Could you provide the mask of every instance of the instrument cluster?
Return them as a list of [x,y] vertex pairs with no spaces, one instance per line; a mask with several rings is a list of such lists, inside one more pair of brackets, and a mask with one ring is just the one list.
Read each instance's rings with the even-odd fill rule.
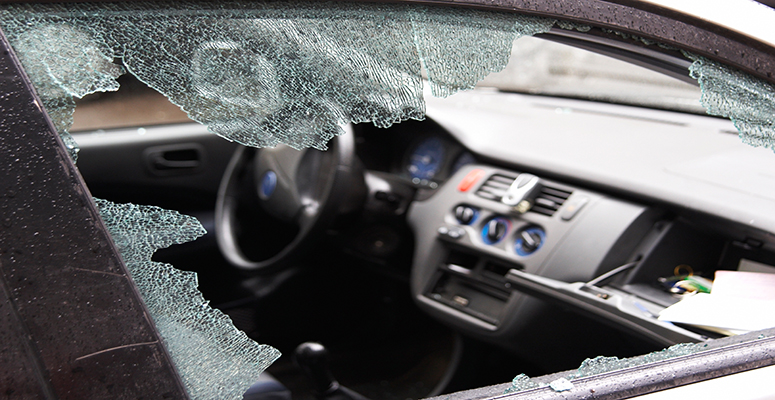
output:
[[472,153],[466,150],[460,145],[440,135],[428,135],[410,144],[405,155],[401,172],[411,179],[415,184],[425,184],[443,181],[466,165],[473,164],[476,160]]

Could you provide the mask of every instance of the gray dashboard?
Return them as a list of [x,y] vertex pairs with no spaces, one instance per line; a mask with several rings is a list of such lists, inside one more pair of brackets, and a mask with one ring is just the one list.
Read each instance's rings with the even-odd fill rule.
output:
[[[479,90],[429,102],[428,115],[468,149],[477,155],[481,163],[460,169],[428,199],[413,202],[407,218],[417,237],[411,279],[411,291],[420,307],[437,318],[467,333],[513,347],[537,319],[547,318],[545,305],[534,297],[552,302],[661,345],[708,339],[707,332],[674,325],[657,320],[658,312],[679,299],[658,289],[657,278],[672,275],[676,265],[691,265],[710,278],[716,269],[735,269],[742,258],[772,264],[775,223],[775,187],[768,171],[775,171],[775,157],[770,150],[753,148],[740,143],[729,120],[623,106]],[[530,210],[508,205],[504,196],[529,176],[539,182],[529,198]],[[622,271],[590,284],[586,283],[619,267]],[[541,244],[523,249],[532,236]],[[502,234],[494,241],[489,233],[497,228]]]
[[428,116],[445,128],[466,147],[475,153],[500,163],[575,182],[609,191],[633,195],[644,200],[671,203],[684,208],[722,217],[765,232],[775,232],[775,173],[775,154],[770,150],[742,144],[733,125],[728,119],[584,101],[476,90],[457,94],[447,99],[428,98]]

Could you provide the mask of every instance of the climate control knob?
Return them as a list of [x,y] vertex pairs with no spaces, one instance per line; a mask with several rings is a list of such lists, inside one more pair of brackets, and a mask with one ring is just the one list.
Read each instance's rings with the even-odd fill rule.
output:
[[508,219],[501,217],[497,217],[488,221],[485,225],[482,230],[482,238],[485,243],[490,244],[494,244],[499,242],[507,235],[510,225],[510,223]]
[[520,230],[516,235],[515,246],[516,253],[521,256],[527,256],[534,253],[536,251],[542,246],[545,240],[545,233],[543,229],[536,226],[535,226]]
[[467,225],[471,224],[475,220],[478,213],[477,210],[469,206],[464,205],[460,205],[454,208],[454,213],[455,217],[460,224]]

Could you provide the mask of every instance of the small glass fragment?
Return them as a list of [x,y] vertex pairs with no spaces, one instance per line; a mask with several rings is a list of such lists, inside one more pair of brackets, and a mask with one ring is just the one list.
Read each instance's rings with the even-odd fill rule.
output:
[[567,30],[576,30],[580,32],[586,32],[590,31],[592,27],[590,26],[568,21],[564,21],[558,20],[556,24],[559,28]]
[[[583,361],[578,369],[573,373],[566,377],[555,380],[548,385],[553,389],[558,392],[572,389],[574,387],[571,380],[579,378],[588,377],[622,369],[638,366],[696,353],[703,350],[708,344],[685,343],[681,344],[677,344],[663,350],[632,358],[620,359],[617,357],[610,357],[600,356]],[[511,386],[504,391],[504,394],[512,393],[546,385],[535,381],[524,374],[520,374],[513,379]]]
[[539,383],[534,381],[529,377],[523,373],[516,376],[512,381],[511,386],[504,391],[504,394],[512,393],[539,387],[540,385]]
[[553,381],[549,384],[550,388],[556,392],[568,391],[574,388],[574,386],[572,382],[565,378],[560,378],[554,381]]
[[691,354],[701,351],[703,349],[702,345],[693,343],[683,343],[674,345],[660,351],[650,353],[643,356],[623,359],[615,357],[608,357],[600,356],[583,361],[575,373],[567,377],[571,379],[591,376],[620,369],[632,367],[660,361]]
[[621,37],[625,39],[638,41],[648,46],[655,45],[668,50],[678,51],[678,48],[670,45],[659,42],[639,36],[623,32],[602,28],[600,29],[604,32],[614,34]]

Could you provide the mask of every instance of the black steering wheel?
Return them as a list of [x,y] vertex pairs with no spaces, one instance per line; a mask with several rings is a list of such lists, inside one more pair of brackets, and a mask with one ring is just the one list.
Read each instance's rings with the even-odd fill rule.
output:
[[[220,250],[230,263],[244,272],[257,273],[271,273],[284,267],[303,252],[332,220],[342,204],[346,204],[358,177],[362,180],[362,173],[355,168],[355,139],[349,124],[343,135],[337,136],[328,143],[329,148],[326,152],[312,149],[297,150],[281,144],[274,148],[257,149],[241,147],[236,150],[226,170],[218,191],[215,214],[215,233]],[[251,227],[262,231],[265,239],[247,243],[242,236]],[[255,258],[247,255],[253,247],[272,247]],[[245,218],[240,208],[257,207],[261,210],[253,210],[253,218]]]

